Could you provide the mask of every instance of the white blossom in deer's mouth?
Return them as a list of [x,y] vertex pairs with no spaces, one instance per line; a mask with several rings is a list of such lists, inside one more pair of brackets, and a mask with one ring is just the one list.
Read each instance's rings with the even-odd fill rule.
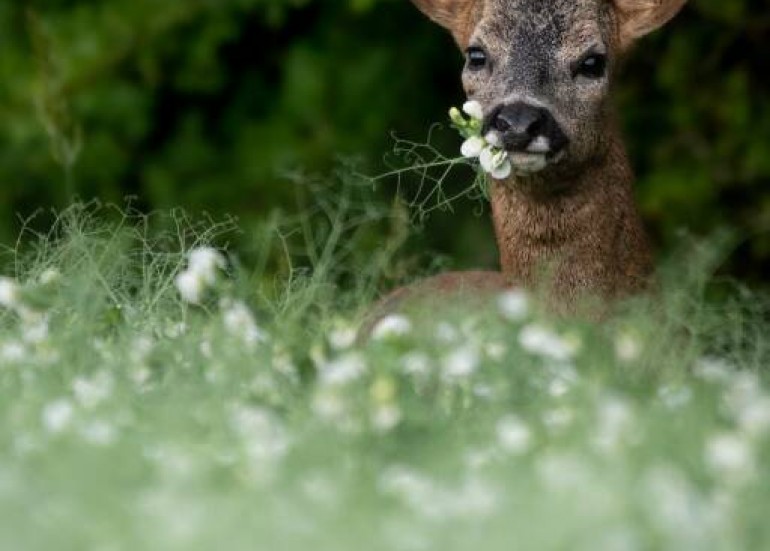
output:
[[468,101],[463,105],[462,112],[456,108],[452,108],[449,114],[453,125],[465,139],[461,147],[461,152],[464,157],[469,159],[478,158],[481,166],[484,171],[496,179],[504,179],[510,176],[515,168],[508,153],[499,145],[498,141],[492,135],[482,136],[484,110],[480,103],[475,101]]

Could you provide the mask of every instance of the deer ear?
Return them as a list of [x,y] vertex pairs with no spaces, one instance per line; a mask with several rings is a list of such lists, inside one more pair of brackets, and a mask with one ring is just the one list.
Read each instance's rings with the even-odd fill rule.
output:
[[417,7],[432,20],[442,26],[451,31],[458,43],[461,44],[468,39],[472,10],[477,0],[411,0]]
[[633,41],[661,27],[674,17],[682,8],[688,0],[613,0],[618,17],[620,40],[623,47],[630,45]]

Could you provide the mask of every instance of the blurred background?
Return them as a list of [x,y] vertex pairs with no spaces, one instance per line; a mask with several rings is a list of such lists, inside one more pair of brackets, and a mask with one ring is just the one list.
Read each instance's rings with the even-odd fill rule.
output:
[[[464,101],[458,78],[463,59],[447,34],[430,23],[406,0],[89,0],[12,0],[0,5],[0,243],[13,243],[25,218],[42,211],[33,223],[45,226],[49,210],[66,206],[73,196],[123,204],[127,196],[142,210],[181,207],[192,213],[235,214],[245,235],[269,216],[297,211],[296,173],[318,176],[332,194],[339,180],[322,178],[353,158],[361,171],[375,175],[384,169],[383,158],[393,146],[392,134],[421,141],[433,123],[445,121],[447,109]],[[761,284],[770,274],[770,65],[770,8],[765,0],[693,0],[669,28],[650,37],[631,54],[620,78],[617,99],[639,184],[638,193],[642,211],[661,255],[673,249],[682,230],[706,236],[718,228],[734,228],[743,239],[723,270],[751,284]],[[435,252],[455,267],[495,267],[496,255],[489,218],[477,201],[456,201],[453,212],[435,212],[409,239],[411,250]],[[383,184],[371,193],[371,200],[391,205],[397,188]],[[436,146],[451,156],[459,146],[458,136],[443,133]]]

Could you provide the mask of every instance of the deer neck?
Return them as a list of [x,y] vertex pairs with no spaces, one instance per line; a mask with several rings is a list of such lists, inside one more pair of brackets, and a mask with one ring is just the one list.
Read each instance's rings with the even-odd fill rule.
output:
[[651,259],[647,239],[634,199],[632,171],[621,139],[614,132],[614,137],[602,158],[571,174],[550,175],[511,179],[493,183],[491,190],[492,211],[503,274],[518,284],[533,288],[541,281],[548,281],[557,300],[576,298],[580,295],[592,295],[605,298],[628,294],[643,288],[651,270]]

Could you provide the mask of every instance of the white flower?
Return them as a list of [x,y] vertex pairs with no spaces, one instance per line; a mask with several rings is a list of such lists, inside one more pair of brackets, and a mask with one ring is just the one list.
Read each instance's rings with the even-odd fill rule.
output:
[[42,421],[45,428],[52,433],[60,433],[68,427],[72,419],[74,413],[74,409],[71,403],[65,399],[58,399],[46,405],[42,412]]
[[56,282],[61,278],[61,274],[58,269],[54,268],[48,268],[40,274],[39,278],[39,282],[43,285],[50,285]]
[[78,403],[88,409],[94,408],[112,395],[114,385],[114,381],[110,373],[105,371],[102,371],[90,378],[78,377],[73,381],[72,386],[73,392]]
[[633,417],[631,408],[626,401],[617,397],[611,396],[602,399],[597,406],[597,425],[594,431],[594,443],[599,450],[606,453],[610,453],[616,451],[626,436],[632,432]]
[[770,429],[770,398],[766,396],[762,396],[750,401],[741,407],[737,414],[737,420],[742,430],[749,435],[755,437],[764,436]]
[[723,433],[713,437],[706,442],[705,457],[707,465],[717,473],[732,478],[745,478],[751,475],[754,467],[754,459],[753,452],[748,442],[740,435],[729,433]]
[[618,360],[622,362],[629,363],[633,362],[639,359],[642,352],[642,348],[640,340],[633,334],[629,332],[624,332],[616,336],[615,343],[615,353]]
[[218,251],[211,247],[200,247],[190,251],[188,267],[189,271],[197,274],[204,279],[205,282],[212,285],[216,282],[217,271],[226,268],[226,261],[223,255]]
[[362,355],[355,353],[349,353],[329,362],[322,363],[319,368],[319,379],[322,384],[334,386],[344,385],[354,381],[362,376],[366,371],[366,364]]
[[104,421],[99,420],[95,420],[85,424],[79,428],[79,432],[83,439],[91,444],[99,446],[107,446],[113,443],[116,437],[116,432],[115,427]]
[[408,375],[413,376],[426,376],[430,373],[431,367],[430,357],[420,352],[411,352],[402,357],[403,372]]
[[191,304],[200,304],[207,289],[206,282],[198,273],[189,270],[181,273],[176,277],[175,284],[183,300]]
[[523,349],[533,354],[558,361],[566,361],[572,358],[575,353],[575,347],[565,339],[554,332],[544,327],[535,324],[531,324],[523,328],[519,335],[519,342]]
[[0,359],[9,363],[18,363],[25,359],[27,355],[27,351],[24,345],[19,342],[5,342],[0,347]]
[[454,350],[443,360],[443,375],[445,379],[452,380],[462,379],[467,377],[474,373],[478,368],[481,360],[479,352],[476,348],[470,345],[465,345]]
[[373,426],[377,431],[382,433],[391,431],[394,428],[400,423],[402,416],[400,408],[394,404],[377,406],[371,416],[371,421]]
[[461,147],[461,152],[464,157],[469,158],[474,158],[479,157],[482,152],[487,145],[486,141],[481,136],[472,136],[464,141]]
[[49,333],[49,324],[46,316],[42,316],[38,317],[28,317],[29,321],[24,326],[22,336],[25,342],[32,344],[39,344],[47,338]]
[[312,407],[315,414],[326,420],[333,420],[341,418],[345,412],[345,403],[336,390],[326,389],[322,389],[315,393],[312,403]]
[[7,277],[0,277],[0,306],[8,308],[15,308],[19,306],[20,302],[20,295],[19,286],[15,280]]
[[223,319],[225,328],[232,334],[243,340],[247,345],[252,345],[266,340],[266,336],[258,326],[250,309],[243,302],[238,301],[224,304]]
[[516,416],[512,415],[507,415],[498,421],[496,428],[497,439],[500,446],[505,452],[514,455],[520,455],[525,453],[531,448],[532,433],[529,427],[520,419]]
[[327,338],[332,349],[339,351],[345,350],[351,348],[355,343],[357,336],[357,330],[353,327],[345,325],[339,325],[331,330],[328,334]]
[[505,292],[499,297],[497,302],[499,311],[508,320],[514,322],[520,322],[525,320],[529,314],[530,310],[529,298],[526,292],[517,289]]
[[499,180],[509,177],[512,172],[512,164],[506,151],[497,149],[491,146],[486,148],[480,153],[479,160],[484,171],[488,173],[494,178]]
[[248,455],[252,460],[260,462],[278,459],[284,456],[288,450],[291,441],[282,423],[269,411],[258,407],[240,406],[233,411],[231,418],[231,427],[243,438]]
[[731,381],[735,371],[735,369],[730,363],[723,359],[716,357],[702,357],[696,361],[694,369],[694,374],[705,381],[713,383],[726,383]]
[[463,106],[463,111],[468,115],[474,119],[479,120],[483,120],[484,116],[483,107],[478,101],[472,100],[467,102]]
[[402,315],[398,314],[391,314],[380,320],[375,326],[372,332],[372,339],[377,340],[383,340],[402,337],[408,335],[412,329],[412,325],[409,319]]

